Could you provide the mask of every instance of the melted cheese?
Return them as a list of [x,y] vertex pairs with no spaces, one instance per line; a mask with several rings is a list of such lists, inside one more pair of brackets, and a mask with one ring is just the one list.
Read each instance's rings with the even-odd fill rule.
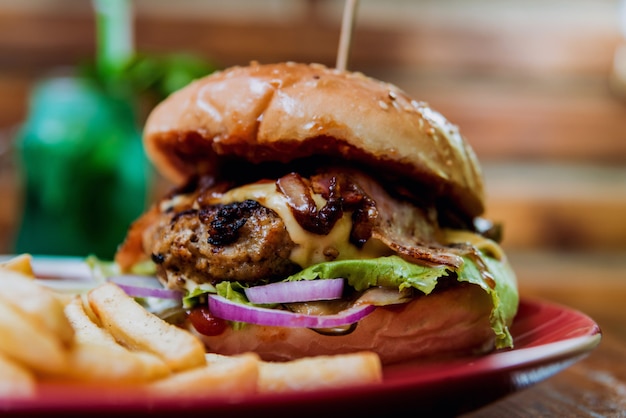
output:
[[[302,267],[330,260],[324,253],[331,248],[337,255],[336,259],[358,259],[378,257],[389,254],[389,249],[377,240],[370,240],[360,249],[349,242],[349,237],[352,225],[350,214],[345,214],[335,225],[328,235],[319,235],[304,230],[296,220],[288,204],[286,196],[277,191],[275,182],[262,182],[243,186],[229,191],[218,198],[217,202],[225,204],[243,201],[248,199],[253,200],[277,213],[283,221],[292,240],[296,245],[289,258]],[[313,197],[319,210],[326,202],[322,196],[315,194]]]
[[504,257],[504,253],[501,247],[496,242],[481,235],[470,231],[446,229],[444,231],[444,244],[466,243],[475,247],[479,250],[498,260],[502,260]]

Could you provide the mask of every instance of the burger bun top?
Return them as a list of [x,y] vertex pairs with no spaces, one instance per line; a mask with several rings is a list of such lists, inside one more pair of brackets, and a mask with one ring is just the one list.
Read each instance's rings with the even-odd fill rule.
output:
[[428,194],[430,199],[455,208],[469,219],[483,212],[484,195],[482,176],[475,154],[456,127],[425,103],[414,100],[396,86],[367,77],[360,73],[340,71],[317,64],[284,63],[265,65],[254,63],[248,66],[235,67],[198,79],[161,102],[149,115],[144,132],[144,145],[149,158],[166,178],[180,184],[193,175],[204,174],[219,176],[225,165],[238,161],[252,165],[271,162],[286,163],[313,156],[344,161],[369,167],[407,190],[412,195]]

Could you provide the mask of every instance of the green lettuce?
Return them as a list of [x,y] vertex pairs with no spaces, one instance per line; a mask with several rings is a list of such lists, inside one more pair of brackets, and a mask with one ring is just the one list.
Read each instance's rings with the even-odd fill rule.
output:
[[[493,306],[490,319],[492,328],[496,336],[496,347],[500,348],[513,347],[513,341],[508,328],[516,315],[519,303],[519,296],[516,277],[511,267],[506,260],[499,260],[485,256],[481,258],[486,263],[489,270],[495,279],[495,288],[485,287],[485,280],[481,278],[480,272],[477,271],[475,263],[465,258],[464,267],[459,280],[468,282],[478,284],[491,296],[493,302]],[[477,272],[479,276],[477,279],[476,274]]]

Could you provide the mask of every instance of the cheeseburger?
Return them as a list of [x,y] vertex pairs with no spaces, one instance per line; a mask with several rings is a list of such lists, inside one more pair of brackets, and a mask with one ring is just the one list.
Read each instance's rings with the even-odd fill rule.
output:
[[208,351],[229,355],[253,350],[266,360],[288,360],[310,355],[328,355],[367,350],[377,352],[384,364],[428,357],[478,353],[513,346],[509,328],[518,307],[516,279],[498,242],[498,227],[482,218],[484,199],[483,181],[475,154],[454,125],[424,103],[412,99],[396,86],[354,73],[313,65],[290,63],[229,68],[197,80],[160,103],[149,116],[144,133],[144,147],[153,164],[177,186],[134,223],[116,255],[116,263],[126,272],[141,263],[153,263],[158,278],[166,288],[182,292],[187,326],[203,339]]

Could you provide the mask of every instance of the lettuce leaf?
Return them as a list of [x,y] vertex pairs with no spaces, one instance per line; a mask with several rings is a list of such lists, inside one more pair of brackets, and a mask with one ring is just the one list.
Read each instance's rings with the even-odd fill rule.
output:
[[237,282],[229,282],[225,281],[219,283],[216,285],[217,295],[221,296],[229,300],[242,304],[251,304],[247,299],[244,292],[244,287],[241,283]]
[[428,294],[435,288],[438,278],[448,275],[450,271],[444,266],[432,267],[414,264],[406,261],[396,255],[371,259],[344,260],[321,263],[311,266],[291,276],[286,280],[291,281],[336,278],[340,277],[345,278],[350,286],[359,291],[378,286],[399,288],[400,290],[411,287]]
[[[482,284],[481,286],[491,297],[494,305],[492,311],[490,320],[492,328],[496,336],[496,348],[502,348],[513,347],[513,340],[508,327],[510,326],[517,312],[519,301],[519,296],[516,277],[511,267],[508,263],[506,259],[500,260],[489,257],[483,257],[484,262],[495,279],[495,289],[485,288]],[[475,276],[469,274],[470,269],[467,259],[459,280],[465,280],[469,282],[479,284],[485,280],[476,280]]]

